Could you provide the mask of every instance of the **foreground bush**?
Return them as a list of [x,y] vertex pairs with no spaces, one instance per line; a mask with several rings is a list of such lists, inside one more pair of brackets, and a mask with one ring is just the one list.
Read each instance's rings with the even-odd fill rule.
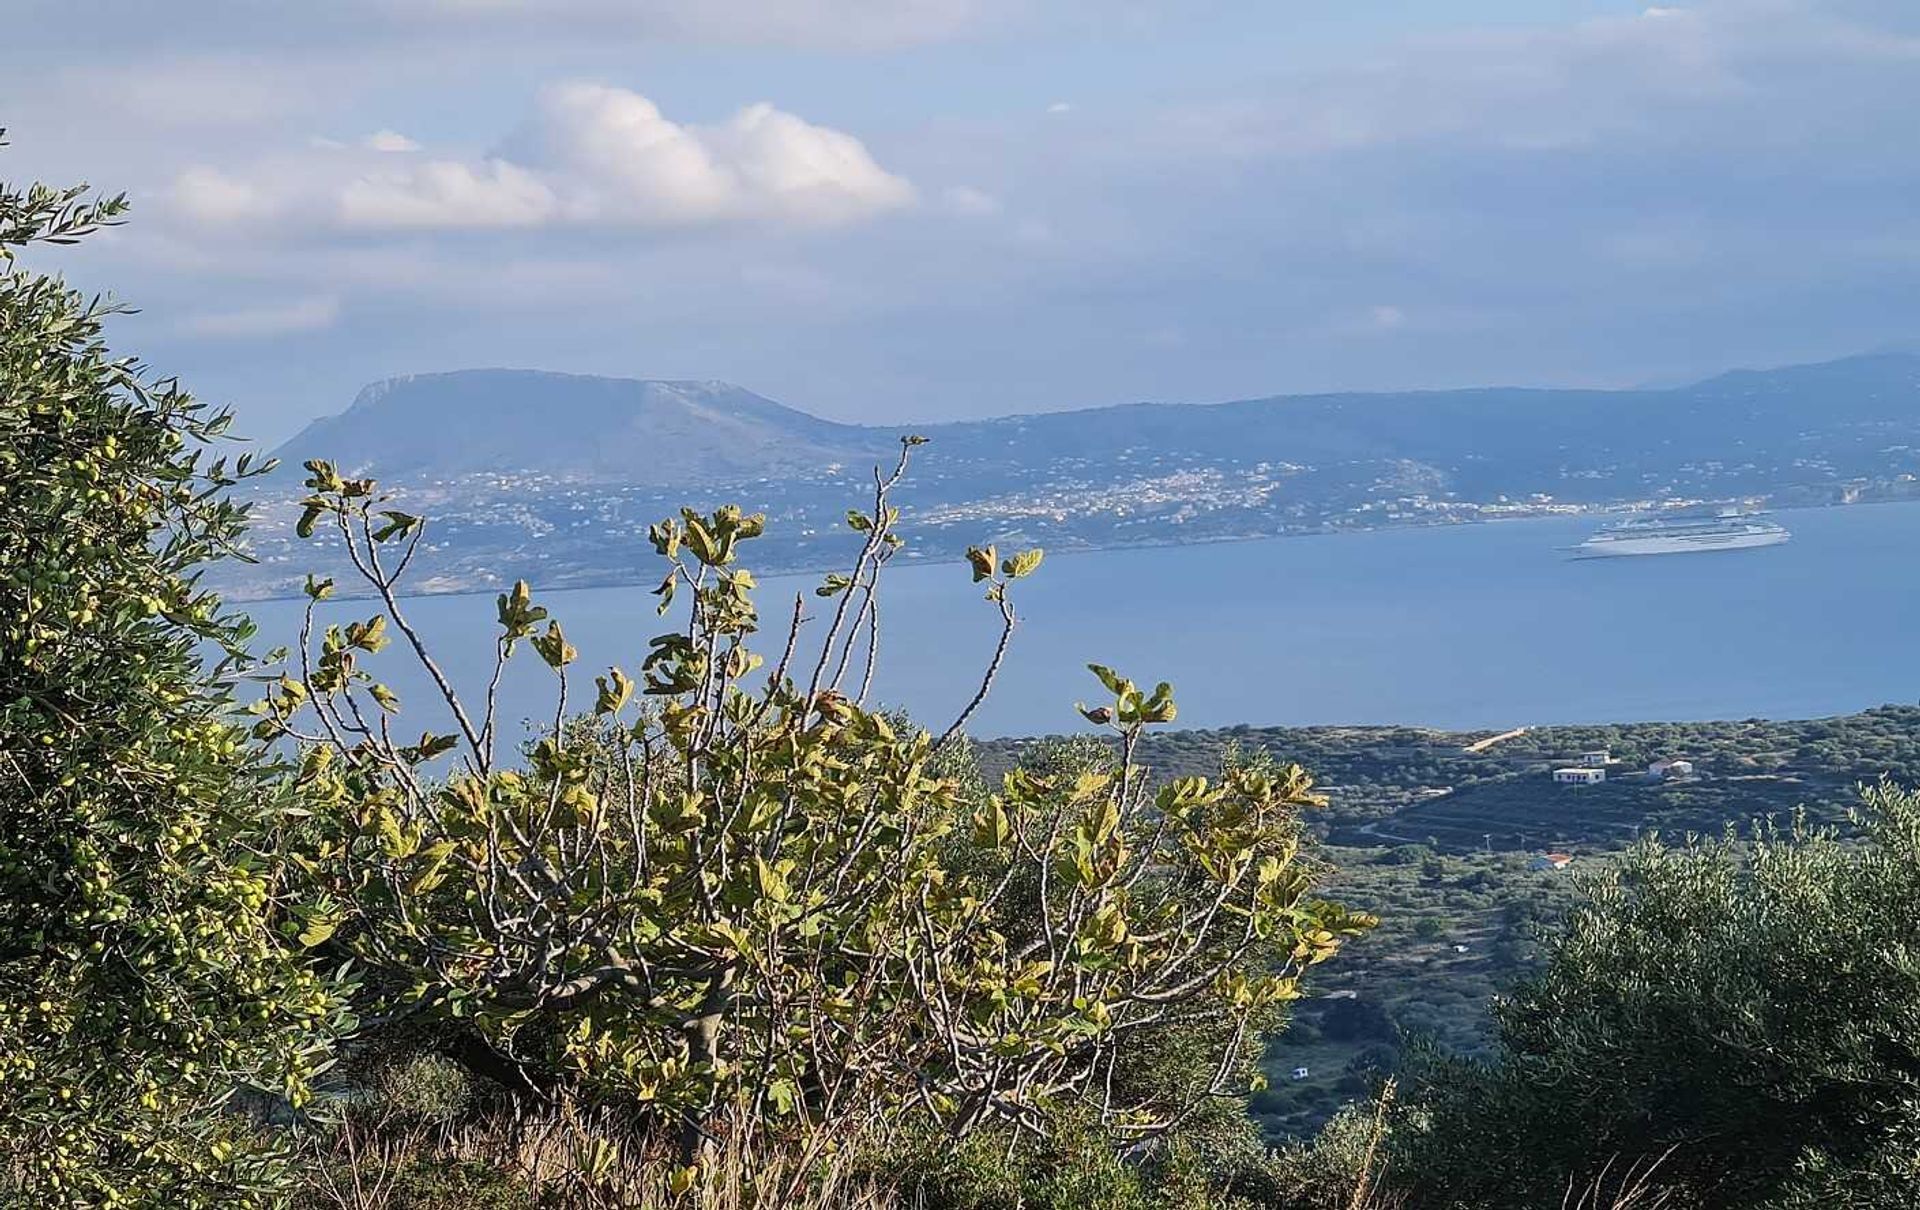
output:
[[[1115,758],[1052,770],[1019,769],[994,793],[966,794],[951,764],[963,723],[987,692],[1015,628],[1012,585],[1039,565],[1041,553],[972,552],[973,575],[1004,623],[970,706],[937,736],[866,707],[877,647],[880,572],[900,545],[890,496],[918,439],[907,439],[891,476],[877,476],[871,509],[848,515],[861,552],[813,598],[824,616],[808,631],[804,596],[794,600],[768,669],[748,644],[762,624],[740,553],[763,523],[732,508],[662,522],[653,537],[666,566],[661,611],[684,599],[685,622],[655,637],[637,675],[616,667],[596,677],[590,717],[569,723],[577,654],[524,584],[500,597],[496,670],[526,648],[555,672],[554,723],[528,745],[525,769],[501,761],[494,701],[464,702],[445,682],[408,618],[397,588],[425,523],[384,504],[374,485],[313,462],[303,532],[327,527],[381,603],[365,620],[320,627],[318,583],[298,667],[263,705],[262,736],[291,735],[304,746],[302,790],[320,804],[312,875],[328,906],[306,919],[306,937],[358,960],[367,973],[367,1014],[423,1030],[476,1071],[529,1098],[627,1107],[688,1166],[750,1129],[806,1149],[915,1119],[959,1137],[990,1125],[1045,1136],[1065,1103],[1083,1106],[1109,1140],[1147,1142],[1203,1118],[1210,1104],[1246,1093],[1259,1040],[1297,994],[1301,974],[1371,922],[1311,896],[1315,872],[1299,859],[1299,809],[1316,801],[1301,769],[1247,765],[1153,789],[1133,756],[1144,728],[1174,718],[1171,688],[1146,689],[1097,667],[1106,700],[1084,713],[1113,734]],[[438,684],[451,730],[402,744],[384,716],[398,705],[366,665],[397,634]]]
[[1803,827],[1764,830],[1749,842],[1640,843],[1573,917],[1541,977],[1523,986],[1498,1013],[1502,1057],[1489,1068],[1442,1062],[1429,1072],[1423,1095],[1426,1123],[1411,1131],[1409,1165],[1426,1205],[1531,1206],[1554,1204],[1568,1190],[1629,1180],[1661,1188],[1674,1206],[1902,1206],[1920,1203],[1920,796],[1882,784],[1865,795],[1857,840]]
[[228,685],[201,653],[239,650],[247,629],[196,584],[202,568],[237,541],[244,515],[219,494],[248,468],[200,462],[228,419],[105,350],[100,335],[110,309],[16,263],[16,254],[34,244],[73,242],[122,213],[119,201],[90,202],[81,191],[0,189],[0,1205],[23,1206],[270,1204],[280,1183],[273,1147],[220,1108],[246,1088],[299,1104],[337,1026],[334,994],[278,930],[287,918],[286,796],[260,746],[233,722]]

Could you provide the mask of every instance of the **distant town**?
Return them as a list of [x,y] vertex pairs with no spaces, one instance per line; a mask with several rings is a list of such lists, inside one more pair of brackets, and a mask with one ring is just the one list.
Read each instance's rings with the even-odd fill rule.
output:
[[[975,542],[1026,543],[1061,551],[1194,543],[1548,516],[1606,515],[1721,501],[1725,496],[1666,494],[1606,501],[1560,498],[1544,491],[1519,498],[1463,499],[1450,492],[1411,491],[1386,475],[1349,495],[1315,498],[1289,493],[1287,487],[1315,474],[1315,467],[1265,462],[1247,468],[1175,466],[1144,452],[1127,476],[1102,480],[1090,468],[1066,463],[1042,483],[972,498],[959,491],[968,476],[921,471],[902,508],[914,541],[902,558],[952,561]],[[814,480],[756,481],[731,489],[650,489],[570,482],[546,474],[477,474],[460,479],[392,484],[395,505],[431,517],[412,591],[442,593],[489,590],[522,577],[548,587],[585,587],[640,582],[653,565],[646,529],[682,506],[734,501],[769,514],[768,534],[755,551],[756,565],[770,572],[802,572],[838,566],[852,550],[843,515],[867,485],[867,474],[836,466]],[[231,593],[239,600],[294,595],[310,570],[330,573],[330,544],[296,539],[297,496],[278,495],[263,500],[251,538],[256,565],[240,569]],[[1920,481],[1910,472],[1823,492],[1789,491],[1740,498],[1749,504],[1790,507],[1920,498]]]

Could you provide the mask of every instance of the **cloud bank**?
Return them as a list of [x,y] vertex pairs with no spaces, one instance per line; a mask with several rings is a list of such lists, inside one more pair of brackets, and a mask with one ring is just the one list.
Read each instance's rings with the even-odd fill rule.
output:
[[533,115],[492,153],[470,158],[436,156],[393,130],[380,130],[353,146],[332,142],[265,159],[233,172],[199,165],[176,175],[168,194],[174,211],[191,222],[206,225],[302,219],[349,231],[424,231],[582,226],[667,229],[739,223],[778,227],[831,227],[851,224],[914,205],[917,191],[907,180],[881,167],[858,138],[763,103],[748,105],[718,125],[677,124],[644,95],[615,86],[578,82],[555,85],[542,92]]

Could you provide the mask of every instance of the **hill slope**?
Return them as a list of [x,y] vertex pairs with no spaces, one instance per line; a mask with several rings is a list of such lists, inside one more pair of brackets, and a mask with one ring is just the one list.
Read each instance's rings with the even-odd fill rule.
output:
[[484,369],[400,377],[365,387],[346,412],[314,422],[275,452],[294,467],[310,456],[330,458],[347,471],[392,480],[448,479],[478,472],[525,472],[571,481],[663,486],[780,476],[868,456],[872,433],[812,417],[727,383],[615,379],[522,370]]
[[[1412,462],[1435,469],[1449,489],[1469,496],[1539,490],[1544,471],[1575,481],[1606,475],[1607,496],[1632,495],[1633,481],[1709,460],[1734,465],[1754,459],[1859,457],[1920,434],[1920,355],[1876,354],[1811,365],[1732,373],[1675,389],[1610,391],[1512,388],[1274,397],[1202,406],[1143,404],[935,426],[927,430],[946,454],[970,457],[1073,458],[1104,461],[1134,449],[1213,464],[1276,461],[1322,465],[1335,462]],[[1764,490],[1778,481],[1756,479],[1728,490]]]
[[[1208,405],[1136,404],[920,426],[938,444],[928,455],[945,463],[992,464],[1016,478],[1062,460],[1108,463],[1143,450],[1188,464],[1235,465],[1253,462],[1418,464],[1463,496],[1539,490],[1543,469],[1573,481],[1606,478],[1610,496],[1640,480],[1705,461],[1853,460],[1920,433],[1920,355],[1889,353],[1762,371],[1737,371],[1676,389],[1607,391],[1512,388],[1273,397]],[[479,472],[528,472],[573,481],[655,486],[776,479],[870,459],[890,448],[897,429],[830,423],[727,383],[615,379],[519,370],[470,370],[395,378],[368,386],[345,413],[315,422],[276,452],[285,461],[326,456],[350,470],[392,479],[452,478]],[[1770,479],[1728,483],[1728,491],[1765,490]]]

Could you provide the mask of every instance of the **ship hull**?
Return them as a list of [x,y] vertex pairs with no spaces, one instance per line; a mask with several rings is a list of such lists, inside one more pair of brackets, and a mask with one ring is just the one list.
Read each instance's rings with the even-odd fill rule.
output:
[[1684,537],[1653,535],[1590,540],[1571,549],[1578,558],[1600,558],[1692,553],[1720,550],[1748,549],[1780,545],[1788,541],[1791,535],[1783,529],[1733,533],[1691,535]]

